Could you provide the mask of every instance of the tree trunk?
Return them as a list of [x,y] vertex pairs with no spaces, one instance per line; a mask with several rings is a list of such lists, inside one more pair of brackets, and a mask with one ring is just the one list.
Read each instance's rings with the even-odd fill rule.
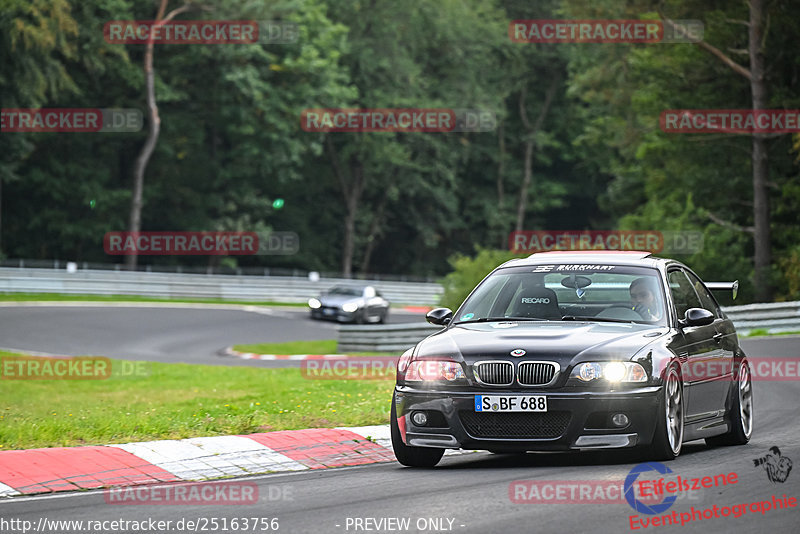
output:
[[527,88],[523,86],[519,99],[519,109],[520,117],[526,130],[525,137],[524,169],[523,182],[519,192],[515,230],[519,232],[523,230],[525,214],[530,186],[532,182],[532,167],[534,150],[537,146],[537,135],[543,126],[544,121],[548,113],[559,82],[558,76],[554,76],[548,89],[538,116],[533,126],[527,118],[526,100]]
[[506,153],[504,135],[504,128],[502,123],[498,125],[498,147],[499,157],[497,175],[496,181],[498,202],[497,203],[499,211],[502,211],[505,199],[504,182],[505,161]]
[[[767,186],[769,170],[766,138],[765,134],[753,133],[751,158],[752,166],[753,199],[754,273],[755,299],[759,301],[772,301],[772,288],[770,279],[771,257],[770,212],[768,190]],[[765,75],[765,64],[762,46],[764,39],[764,16],[765,12],[763,0],[749,0],[748,42],[749,70],[735,62],[721,50],[701,40],[695,43],[716,57],[735,72],[748,79],[751,90],[751,110],[766,110],[768,103]],[[659,11],[663,19],[675,29],[676,24]]]
[[[392,189],[391,184],[386,188],[373,217],[370,227],[369,233],[367,237],[367,243],[359,272],[366,276],[371,261],[371,257],[378,239],[377,238],[380,231],[384,216],[385,208]],[[394,177],[397,174],[395,170]]]
[[519,232],[523,230],[524,219],[527,206],[528,193],[532,179],[532,165],[534,142],[532,138],[525,142],[524,161],[524,168],[523,181],[519,194],[515,230]]
[[352,259],[354,248],[355,222],[356,209],[351,209],[349,205],[348,208],[344,223],[344,238],[342,254],[342,274],[343,278],[352,278]]
[[[755,251],[754,272],[755,299],[763,302],[772,300],[772,290],[770,276],[771,263],[770,210],[767,184],[769,171],[766,135],[755,133],[752,138],[752,172],[754,203],[754,247]],[[750,80],[753,110],[767,110],[768,100],[765,79],[764,57],[762,49],[764,26],[764,15],[763,0],[750,0],[749,48],[750,66]]]
[[498,151],[499,155],[496,181],[497,193],[497,208],[498,216],[502,218],[497,220],[495,230],[498,234],[499,242],[499,247],[504,248],[507,244],[507,236],[503,234],[506,227],[503,214],[505,213],[504,204],[505,206],[505,183],[504,185],[506,151],[504,135],[504,126],[502,122],[498,126]]
[[3,183],[2,182],[2,178],[0,178],[0,259],[3,259],[2,234],[2,187]]
[[[139,232],[141,228],[141,217],[144,175],[150,158],[157,143],[160,131],[160,119],[155,95],[153,62],[154,50],[154,42],[151,38],[147,43],[144,58],[144,68],[146,87],[146,99],[149,115],[149,128],[146,140],[135,162],[134,166],[132,195],[129,216],[128,232]],[[185,5],[172,11],[165,17],[168,0],[161,0],[155,21],[165,23],[171,20],[177,15],[190,9],[190,5]],[[127,270],[135,270],[138,262],[138,256],[135,251],[126,255],[125,263]]]
[[355,242],[355,224],[358,208],[364,185],[363,164],[355,155],[351,160],[349,168],[352,179],[348,181],[344,174],[344,169],[340,162],[330,135],[326,137],[326,144],[335,176],[339,182],[346,208],[344,224],[344,235],[342,251],[342,277],[347,278],[352,278],[352,267]]

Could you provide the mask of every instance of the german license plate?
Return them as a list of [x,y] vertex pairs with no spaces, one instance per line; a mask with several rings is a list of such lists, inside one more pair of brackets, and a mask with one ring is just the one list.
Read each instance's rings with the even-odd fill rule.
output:
[[547,412],[547,401],[546,396],[518,395],[519,396],[497,395],[475,395],[475,412]]

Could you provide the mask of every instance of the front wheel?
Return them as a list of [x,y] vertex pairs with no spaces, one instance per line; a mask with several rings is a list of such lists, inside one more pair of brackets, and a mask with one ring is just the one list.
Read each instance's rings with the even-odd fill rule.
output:
[[659,406],[656,429],[653,442],[649,450],[650,456],[655,460],[672,460],[680,454],[682,446],[684,431],[684,405],[682,381],[675,365],[671,365],[667,370],[663,391]]
[[391,439],[394,453],[399,463],[406,466],[413,467],[433,467],[439,462],[444,453],[444,449],[423,447],[415,447],[406,445],[402,440],[397,422],[395,399],[393,394],[390,418]]
[[737,385],[733,403],[729,415],[729,431],[723,435],[706,438],[707,446],[743,445],[748,443],[752,434],[754,418],[753,413],[753,399],[752,380],[748,362],[743,360],[740,364],[737,376]]

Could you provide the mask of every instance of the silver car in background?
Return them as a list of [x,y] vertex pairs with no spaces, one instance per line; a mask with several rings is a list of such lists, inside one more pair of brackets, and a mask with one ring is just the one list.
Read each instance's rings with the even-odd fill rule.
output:
[[312,319],[329,319],[341,322],[364,323],[384,323],[388,314],[390,304],[374,286],[351,286],[336,286],[323,293],[318,297],[309,299],[308,304],[310,308]]

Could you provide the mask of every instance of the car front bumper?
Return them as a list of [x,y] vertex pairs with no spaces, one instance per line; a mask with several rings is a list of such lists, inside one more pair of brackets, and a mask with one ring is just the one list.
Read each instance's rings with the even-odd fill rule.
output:
[[[401,434],[406,445],[445,448],[486,449],[508,451],[555,451],[630,447],[649,444],[653,438],[662,386],[650,386],[614,391],[577,391],[565,388],[554,390],[497,391],[485,389],[453,392],[397,386],[395,400]],[[547,399],[547,412],[474,412],[474,397],[479,394],[490,395],[545,395]],[[413,411],[426,411],[431,416],[426,426],[416,426],[410,416]],[[629,419],[628,425],[621,428],[613,426],[610,417],[618,413],[624,413]]]
[[352,322],[356,320],[361,310],[360,308],[355,312],[344,312],[341,308],[329,307],[321,307],[323,308],[311,309],[311,317],[314,319],[324,319],[342,322]]

